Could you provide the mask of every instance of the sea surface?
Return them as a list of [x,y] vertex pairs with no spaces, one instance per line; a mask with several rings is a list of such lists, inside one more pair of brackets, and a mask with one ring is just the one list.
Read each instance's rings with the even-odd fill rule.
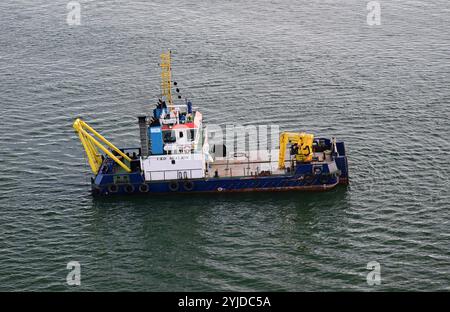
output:
[[[368,26],[366,0],[331,1],[257,0],[80,1],[81,25],[67,25],[68,0],[1,0],[0,11],[0,291],[274,291],[410,291],[450,290],[450,228],[449,205],[450,143],[450,2],[446,0],[414,1],[381,1],[381,25]],[[71,125],[80,116],[118,146],[139,146],[137,115],[151,112],[159,93],[159,54],[170,48],[173,53],[173,75],[182,90],[202,112],[206,123],[251,125],[278,124],[281,130],[300,130],[345,141],[349,155],[350,185],[323,193],[273,193],[96,199],[90,196],[90,171],[81,145]],[[81,286],[69,286],[66,281],[70,260],[81,264]],[[377,261],[381,269],[381,285],[367,284],[368,262]]]

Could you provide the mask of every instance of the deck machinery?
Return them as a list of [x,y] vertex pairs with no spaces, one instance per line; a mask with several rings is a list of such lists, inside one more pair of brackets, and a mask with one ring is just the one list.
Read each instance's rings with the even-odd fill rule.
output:
[[311,134],[300,132],[282,132],[280,136],[280,145],[278,150],[267,151],[263,150],[253,151],[255,156],[250,160],[247,154],[227,152],[225,146],[218,146],[208,143],[208,136],[202,122],[202,114],[194,108],[191,101],[187,99],[174,101],[172,97],[172,86],[179,92],[176,82],[172,82],[171,73],[171,51],[161,54],[161,96],[150,116],[138,116],[140,147],[132,148],[118,148],[85,122],[77,118],[73,125],[85,150],[91,169],[95,176],[91,179],[92,195],[164,193],[192,192],[284,191],[289,190],[316,191],[332,189],[339,184],[348,184],[348,165],[344,143],[333,138],[316,138]]

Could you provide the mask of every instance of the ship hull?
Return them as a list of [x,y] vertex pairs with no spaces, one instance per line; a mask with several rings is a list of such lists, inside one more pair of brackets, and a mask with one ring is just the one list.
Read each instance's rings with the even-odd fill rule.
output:
[[331,190],[340,184],[346,184],[346,181],[341,181],[338,176],[325,175],[309,176],[299,175],[301,176],[262,177],[252,178],[245,177],[243,178],[218,178],[186,180],[178,180],[154,182],[137,181],[135,176],[134,182],[126,183],[108,183],[96,184],[94,179],[92,183],[92,194],[96,196],[123,195],[152,194],[189,193],[218,193],[241,192],[271,192],[294,191],[314,192]]

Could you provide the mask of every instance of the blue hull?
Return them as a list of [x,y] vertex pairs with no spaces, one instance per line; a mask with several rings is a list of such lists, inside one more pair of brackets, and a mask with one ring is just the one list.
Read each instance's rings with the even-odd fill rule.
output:
[[100,185],[92,184],[92,190],[94,195],[132,194],[157,193],[189,193],[212,192],[245,192],[268,191],[287,191],[292,190],[315,191],[322,191],[330,189],[339,184],[339,177],[331,177],[319,176],[306,180],[301,176],[291,176],[289,177],[275,177],[253,178],[231,178],[184,180],[178,180],[158,182],[148,182],[120,184],[110,184]]

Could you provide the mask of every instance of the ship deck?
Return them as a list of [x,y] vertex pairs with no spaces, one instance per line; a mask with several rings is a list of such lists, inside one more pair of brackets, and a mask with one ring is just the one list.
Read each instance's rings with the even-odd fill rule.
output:
[[[284,175],[288,172],[292,165],[288,153],[286,157],[285,165],[286,169],[278,169],[278,150],[269,151],[261,150],[260,151],[256,151],[244,153],[237,153],[227,157],[215,157],[214,162],[210,163],[209,174],[210,176],[214,176],[217,170],[218,177],[254,176],[275,175]],[[318,153],[315,157],[321,158],[322,153]]]

